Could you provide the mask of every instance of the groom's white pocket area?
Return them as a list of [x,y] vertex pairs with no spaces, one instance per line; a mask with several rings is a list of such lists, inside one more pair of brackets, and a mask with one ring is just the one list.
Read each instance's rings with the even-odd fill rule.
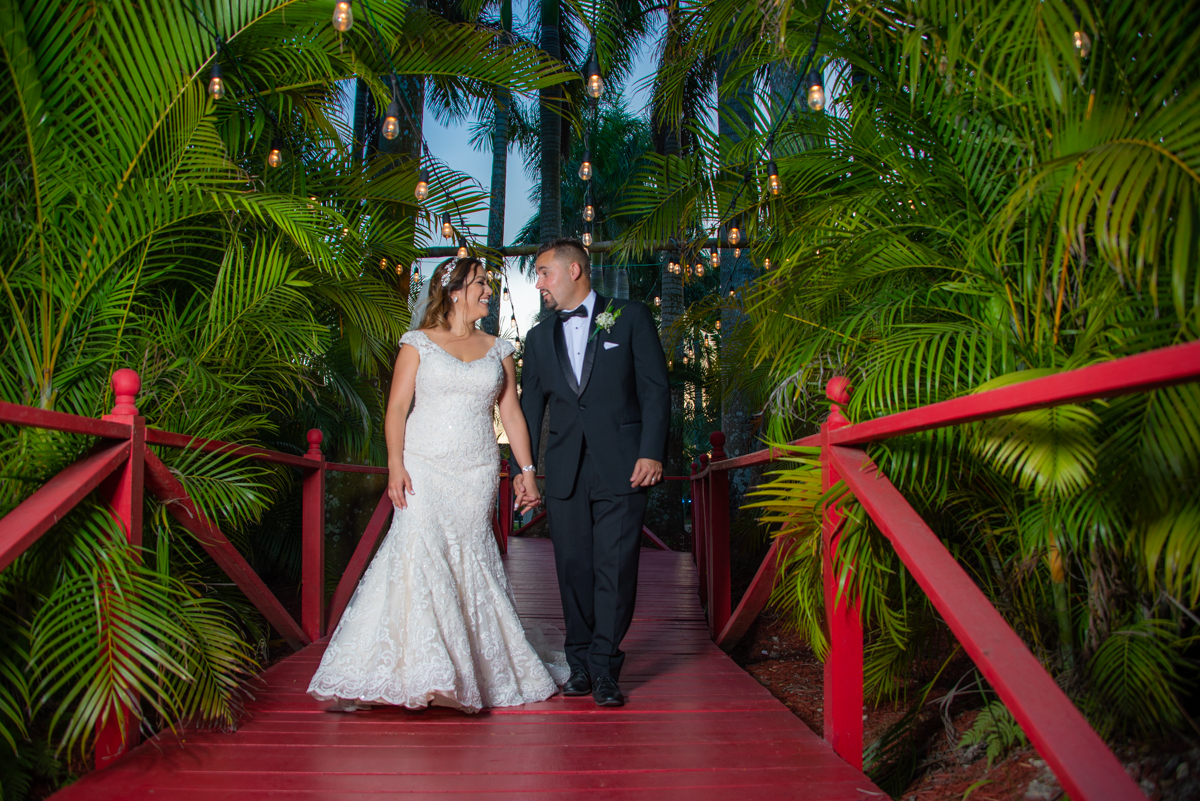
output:
[[618,347],[620,343],[614,342],[604,342],[603,345],[606,350]]

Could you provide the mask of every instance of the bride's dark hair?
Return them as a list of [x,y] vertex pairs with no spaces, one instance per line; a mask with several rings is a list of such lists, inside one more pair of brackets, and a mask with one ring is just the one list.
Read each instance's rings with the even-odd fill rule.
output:
[[[419,325],[421,329],[437,328],[442,329],[449,327],[449,318],[453,310],[454,304],[451,298],[451,293],[463,289],[470,278],[475,267],[483,268],[482,262],[478,258],[469,257],[458,259],[449,259],[439,265],[430,277],[429,298]],[[448,271],[449,279],[445,280]]]

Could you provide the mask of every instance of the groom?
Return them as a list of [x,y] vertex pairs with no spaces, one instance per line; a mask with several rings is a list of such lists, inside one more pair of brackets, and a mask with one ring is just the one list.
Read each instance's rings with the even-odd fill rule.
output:
[[536,457],[545,409],[549,406],[549,434],[544,463],[546,505],[566,626],[565,652],[572,672],[562,691],[568,696],[592,695],[598,706],[622,706],[625,701],[617,683],[625,655],[618,647],[632,620],[636,591],[640,537],[647,504],[647,488],[661,481],[670,417],[667,365],[652,316],[645,304],[602,297],[591,289],[589,256],[579,239],[561,238],[541,245],[535,263],[538,289],[546,306],[558,312],[531,329],[524,342],[521,401]]

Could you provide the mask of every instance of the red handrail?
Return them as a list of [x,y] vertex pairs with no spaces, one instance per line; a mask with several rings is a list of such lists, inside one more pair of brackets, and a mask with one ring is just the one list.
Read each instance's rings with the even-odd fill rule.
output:
[[[1200,342],[1191,342],[970,395],[851,425],[842,417],[839,404],[849,402],[849,380],[837,377],[829,382],[827,397],[834,403],[831,415],[818,434],[735,458],[723,458],[724,434],[712,434],[713,462],[707,465],[703,456],[692,477],[694,552],[701,577],[701,600],[708,605],[711,635],[723,648],[732,648],[767,602],[786,544],[776,540],[737,609],[729,614],[728,510],[728,470],[770,463],[796,447],[820,448],[823,487],[844,480],[914,577],[1072,797],[1082,799],[1144,797],[1111,752],[1032,654],[916,513],[857,446],[897,436],[1068,403],[1122,395],[1200,380]],[[825,737],[845,760],[861,768],[862,746],[862,633],[857,603],[845,595],[836,599],[832,561],[836,552],[837,508],[827,510],[823,529],[827,620],[831,648],[825,667]]]

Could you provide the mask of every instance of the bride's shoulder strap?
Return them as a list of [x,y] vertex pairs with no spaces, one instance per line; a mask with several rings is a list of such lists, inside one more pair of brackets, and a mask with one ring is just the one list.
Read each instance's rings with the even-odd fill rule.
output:
[[499,355],[500,360],[503,360],[514,354],[516,349],[512,342],[503,338],[497,338],[497,341],[494,347],[496,348]]
[[423,355],[430,341],[423,331],[417,329],[406,332],[400,339],[400,345],[408,344],[414,348]]

